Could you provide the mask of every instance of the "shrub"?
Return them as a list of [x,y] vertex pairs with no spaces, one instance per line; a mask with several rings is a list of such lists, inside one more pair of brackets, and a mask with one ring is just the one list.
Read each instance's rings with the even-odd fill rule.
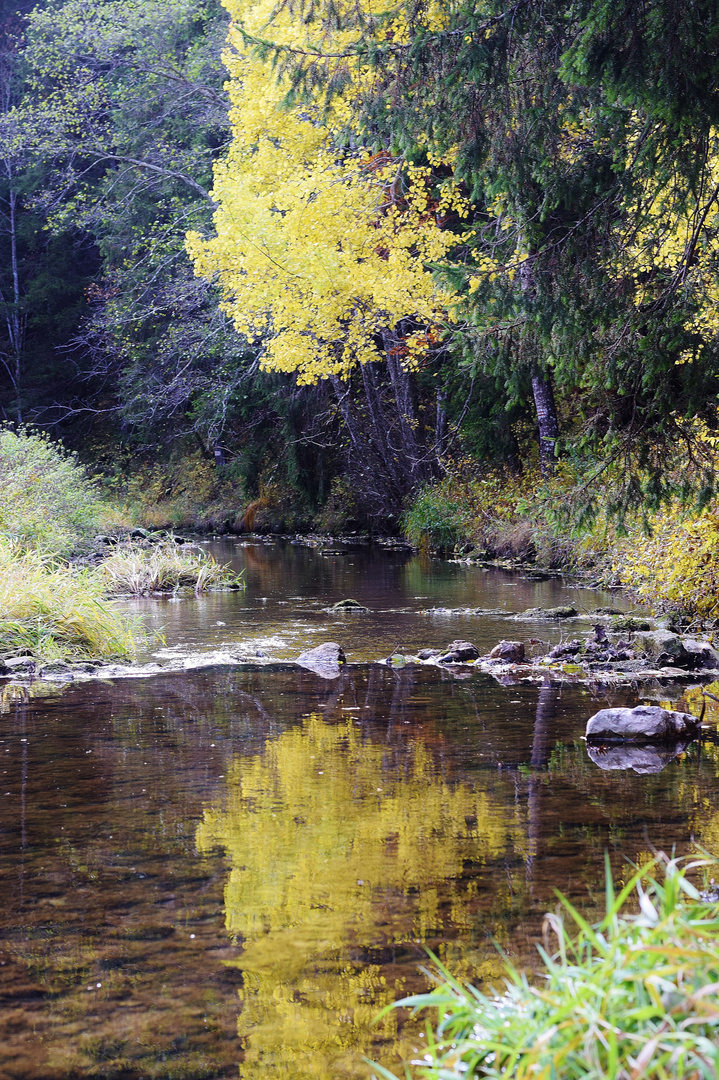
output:
[[[440,1010],[439,1024],[415,1075],[440,1080],[466,1080],[471,1077],[529,1080],[590,1078],[594,1080],[664,1080],[669,1077],[716,1080],[719,1063],[719,907],[704,900],[686,877],[687,870],[703,863],[685,865],[661,855],[647,868],[639,872],[615,895],[608,858],[606,873],[606,915],[592,927],[560,896],[564,913],[546,915],[545,928],[556,936],[558,947],[554,953],[540,949],[544,969],[536,985],[506,962],[506,991],[487,995],[473,987],[460,985],[437,963],[442,982],[433,992],[396,1003],[416,1009],[431,1007]],[[646,874],[659,864],[664,870],[661,882]],[[635,893],[639,912],[629,914],[625,909]],[[570,934],[563,920],[568,914],[578,928]],[[376,1076],[393,1077],[386,1069],[376,1065]]]
[[405,514],[402,522],[405,535],[411,544],[420,548],[432,548],[442,550],[452,550],[458,543],[466,542],[471,534],[471,518],[467,508],[460,505],[459,500],[448,498],[444,485],[439,483],[424,487],[410,509]]
[[620,550],[617,562],[623,581],[633,589],[640,600],[659,609],[664,608],[702,619],[719,617],[719,513],[706,512],[699,516],[682,520],[677,510],[664,512],[655,518],[652,536],[636,536]]
[[0,654],[5,657],[30,654],[46,660],[93,656],[109,658],[132,656],[135,651],[132,621],[122,616],[104,597],[104,587],[97,573],[55,563],[36,551],[17,552],[8,542],[0,541]]
[[0,534],[15,541],[19,546],[57,554],[69,554],[96,530],[102,512],[96,491],[76,458],[46,436],[23,429],[17,431],[0,427]]

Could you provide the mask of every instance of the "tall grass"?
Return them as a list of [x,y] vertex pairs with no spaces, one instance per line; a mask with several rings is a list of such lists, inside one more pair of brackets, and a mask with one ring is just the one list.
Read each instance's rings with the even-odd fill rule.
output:
[[219,564],[203,550],[190,550],[179,546],[172,540],[149,547],[135,544],[120,545],[98,567],[97,574],[107,592],[117,594],[148,595],[154,592],[169,592],[184,586],[193,588],[197,594],[212,588],[244,588],[241,578],[228,567]]
[[[546,948],[540,950],[544,969],[535,983],[507,963],[505,992],[487,994],[458,982],[437,962],[440,984],[434,991],[396,1003],[416,1009],[438,1009],[439,1021],[422,1059],[405,1066],[405,1075],[450,1080],[484,1077],[506,1080],[581,1080],[716,1080],[719,1063],[719,906],[704,901],[686,874],[706,861],[685,864],[660,854],[652,865],[635,874],[617,894],[606,859],[606,914],[600,923],[590,926],[565,898],[561,898],[563,913],[545,916]],[[375,1066],[375,1076],[397,1080],[382,1066]],[[564,922],[568,916],[577,927],[570,932]],[[627,910],[633,900],[639,910]],[[550,952],[549,939],[557,943]]]
[[28,654],[47,660],[88,657],[130,657],[136,652],[132,621],[121,615],[105,597],[105,588],[97,573],[58,563],[36,551],[19,552],[8,542],[0,540],[0,655],[6,657]]

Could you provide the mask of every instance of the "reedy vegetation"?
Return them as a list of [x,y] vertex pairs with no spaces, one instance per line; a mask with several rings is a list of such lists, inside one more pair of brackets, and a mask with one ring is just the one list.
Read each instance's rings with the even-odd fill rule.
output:
[[46,660],[92,657],[106,658],[134,656],[137,636],[142,637],[142,631],[137,622],[120,613],[107,600],[107,585],[97,573],[57,562],[37,551],[22,551],[0,539],[0,655],[4,657],[30,655]]
[[[561,909],[545,917],[545,946],[539,949],[543,967],[534,981],[505,962],[505,991],[488,993],[461,984],[437,963],[434,977],[440,984],[433,992],[400,1001],[397,1005],[440,1012],[435,1035],[405,1075],[446,1080],[482,1077],[524,1080],[529,1077],[598,1080],[624,1080],[629,1076],[649,1080],[679,1077],[714,1080],[719,1060],[719,907],[704,900],[686,875],[714,861],[683,862],[661,855],[651,864],[634,873],[617,894],[606,857],[606,913],[600,922],[592,926],[560,895]],[[376,1077],[397,1080],[388,1070],[376,1066]]]

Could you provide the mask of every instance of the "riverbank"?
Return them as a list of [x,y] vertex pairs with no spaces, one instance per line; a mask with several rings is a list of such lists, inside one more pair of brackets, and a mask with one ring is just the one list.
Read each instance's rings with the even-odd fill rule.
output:
[[98,537],[92,554],[84,553],[81,566],[34,550],[21,550],[6,541],[0,541],[0,673],[43,670],[72,671],[73,664],[83,671],[111,660],[131,660],[147,634],[141,619],[117,608],[111,599],[132,596],[199,594],[212,589],[241,589],[241,579],[204,552],[168,537],[126,539]]

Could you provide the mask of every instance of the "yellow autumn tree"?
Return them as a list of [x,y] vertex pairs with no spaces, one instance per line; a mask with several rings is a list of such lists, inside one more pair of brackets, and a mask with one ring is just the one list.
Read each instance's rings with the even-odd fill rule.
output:
[[[224,0],[233,21],[225,61],[230,73],[233,139],[227,158],[216,166],[213,195],[219,206],[214,219],[216,235],[207,239],[190,233],[187,244],[198,274],[217,280],[223,292],[225,308],[243,335],[265,341],[264,368],[297,373],[299,382],[309,383],[333,375],[345,376],[353,366],[381,358],[381,336],[402,326],[401,351],[408,362],[439,337],[450,296],[432,280],[431,265],[444,257],[458,238],[443,226],[449,213],[465,217],[469,208],[451,179],[438,186],[433,171],[440,163],[419,167],[388,151],[371,154],[352,125],[352,102],[375,75],[358,61],[345,64],[343,89],[285,107],[291,83],[247,47],[238,27],[259,35],[271,20],[273,42],[299,49],[307,46],[307,26],[288,5],[279,9],[269,0]],[[332,47],[341,50],[346,36],[338,31]],[[401,35],[403,27],[387,25],[383,33]]]

